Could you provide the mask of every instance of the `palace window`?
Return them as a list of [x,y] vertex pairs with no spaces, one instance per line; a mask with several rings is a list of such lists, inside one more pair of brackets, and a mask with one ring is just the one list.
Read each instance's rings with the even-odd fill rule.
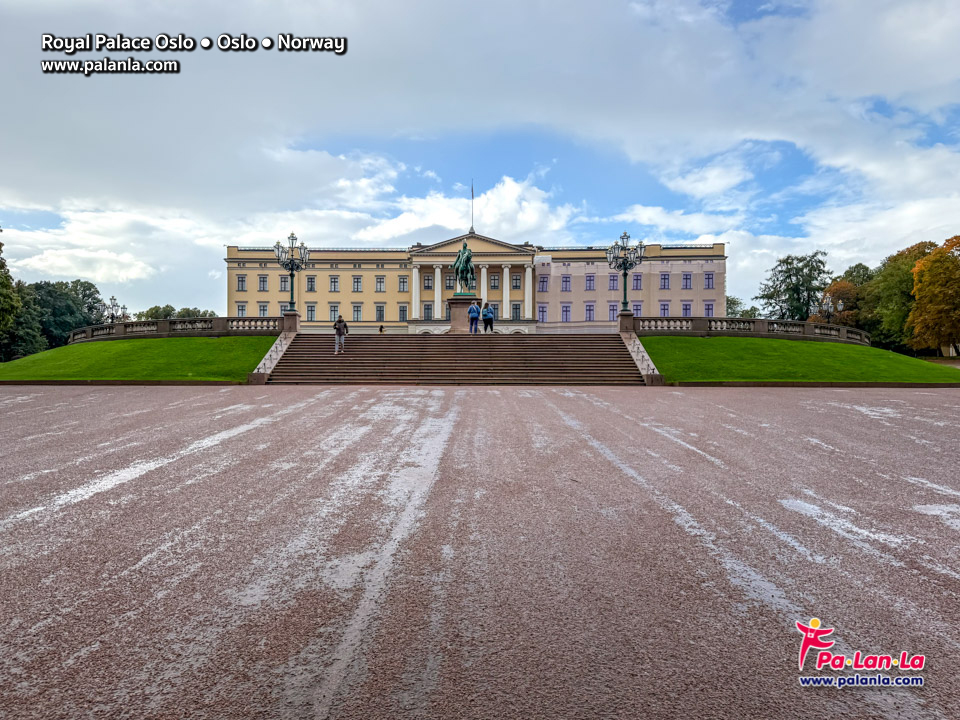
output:
[[608,321],[616,321],[619,311],[619,305],[615,303],[609,303],[608,306]]
[[280,276],[280,288],[279,288],[281,292],[289,292],[290,288],[289,283],[289,277],[285,275]]
[[543,323],[547,323],[547,305],[542,305],[538,305],[538,322]]
[[714,303],[704,303],[704,317],[714,317]]
[[307,281],[306,292],[316,292],[316,276],[307,276],[306,283]]
[[288,311],[289,307],[288,303],[281,303],[280,306],[280,310],[281,314],[282,314]]
[[714,289],[714,273],[710,272],[704,274],[704,289]]
[[567,304],[561,304],[561,322],[571,322],[571,305]]
[[268,290],[268,275],[258,275],[258,291],[263,292]]
[[642,290],[642,274],[638,273],[632,274],[632,290],[637,291]]
[[246,303],[237,303],[237,317],[246,317]]
[[585,321],[589,322],[593,322],[595,319],[595,307],[593,303],[585,305]]
[[399,322],[407,322],[408,305],[399,305]]
[[670,273],[660,273],[660,290],[670,290]]
[[589,274],[585,276],[585,291],[591,291],[595,290],[595,275]]
[[316,319],[316,304],[308,304],[307,309],[306,320],[309,322],[314,322]]
[[331,322],[335,322],[337,320],[340,313],[338,304],[329,304],[329,318]]
[[362,322],[362,305],[357,304],[352,306],[352,313],[354,322]]
[[609,281],[608,290],[618,290],[618,282],[619,276],[615,274],[609,274]]
[[385,276],[376,276],[375,281],[375,292],[381,292],[379,293],[385,292]]
[[642,316],[642,303],[636,303],[636,301],[633,305],[633,312],[635,317],[639,317]]
[[477,289],[477,282],[475,278],[470,281],[469,286],[469,290],[473,291]]
[[499,320],[500,316],[499,309],[499,303],[491,303],[489,304],[495,320]]
[[408,276],[399,276],[399,287],[398,285],[399,292],[408,292]]
[[258,306],[258,313],[259,317],[268,317],[269,307],[267,303],[260,303]]
[[428,321],[433,320],[433,307],[432,303],[423,303],[423,320]]
[[362,276],[352,276],[352,286],[353,292],[362,292]]
[[450,321],[451,314],[451,310],[449,305],[448,303],[444,303],[444,318],[446,321]]
[[433,274],[425,274],[423,278],[423,290],[433,290]]
[[692,273],[682,273],[682,284],[681,289],[687,290],[692,289]]
[[375,307],[375,316],[376,322],[384,322],[385,318],[385,306],[382,304],[377,304]]
[[571,275],[563,275],[561,278],[561,292],[571,292]]
[[681,308],[682,308],[681,313],[682,317],[692,317],[692,303],[682,303]]
[[244,292],[246,291],[246,275],[237,275],[237,291]]
[[670,317],[670,309],[669,302],[660,302],[660,317]]
[[446,290],[455,290],[455,276],[452,274],[446,274],[444,277],[445,284],[444,286]]
[[490,274],[489,284],[490,290],[499,290],[500,286],[500,278],[499,274]]
[[521,319],[521,303],[512,303],[511,308],[511,319],[517,321]]
[[549,275],[540,275],[538,278],[538,292],[547,292],[548,290]]
[[330,292],[339,292],[339,276],[330,276]]
[[515,290],[521,290],[521,274],[512,274],[512,283],[511,287]]

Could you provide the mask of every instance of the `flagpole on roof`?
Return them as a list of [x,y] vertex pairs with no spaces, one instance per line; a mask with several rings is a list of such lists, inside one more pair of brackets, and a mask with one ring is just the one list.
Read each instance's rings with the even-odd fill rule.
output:
[[475,234],[474,225],[474,194],[473,179],[471,179],[471,219],[470,234]]

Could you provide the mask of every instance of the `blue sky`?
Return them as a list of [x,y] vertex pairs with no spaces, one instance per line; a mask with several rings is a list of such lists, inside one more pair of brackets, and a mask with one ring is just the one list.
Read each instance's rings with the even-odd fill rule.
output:
[[[662,0],[450,3],[442,0],[340,2],[172,2],[137,6],[105,0],[0,0],[0,87],[4,87],[4,112],[0,113],[0,237],[13,274],[26,280],[88,278],[132,308],[168,303],[225,310],[224,244],[270,245],[293,230],[313,246],[404,246],[458,235],[469,227],[471,178],[476,190],[476,230],[509,242],[606,245],[625,231],[649,242],[726,242],[728,251],[728,293],[749,298],[779,255],[823,249],[836,272],[858,261],[875,265],[887,255],[919,240],[941,241],[960,232],[960,78],[954,45],[960,33],[960,7],[952,0]],[[138,59],[175,57],[183,64],[179,75],[42,75],[38,60],[64,57],[39,51],[41,32],[74,35],[101,32],[153,36],[163,31],[212,38],[222,33],[348,36],[347,54],[205,51],[137,54]]]

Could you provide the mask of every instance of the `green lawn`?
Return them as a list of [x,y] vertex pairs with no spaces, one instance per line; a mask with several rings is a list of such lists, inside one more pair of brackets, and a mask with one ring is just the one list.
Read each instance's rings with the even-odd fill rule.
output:
[[960,382],[960,369],[943,366],[876,348],[837,343],[756,338],[717,337],[711,338],[658,336],[639,338],[666,382],[783,381],[818,382]]
[[198,338],[156,338],[89,342],[57,348],[0,365],[0,380],[91,380],[246,381],[247,374],[253,371],[277,338],[269,336]]

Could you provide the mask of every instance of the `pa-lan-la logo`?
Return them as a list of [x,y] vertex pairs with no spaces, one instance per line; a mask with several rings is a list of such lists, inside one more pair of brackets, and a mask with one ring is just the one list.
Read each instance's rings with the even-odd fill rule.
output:
[[820,670],[826,667],[835,670],[890,670],[896,667],[902,670],[923,670],[925,661],[925,655],[911,655],[905,651],[901,651],[898,656],[887,654],[868,654],[856,649],[852,657],[841,654],[833,654],[829,649],[833,647],[835,641],[826,637],[834,632],[834,628],[824,628],[819,618],[812,618],[807,626],[800,622],[796,623],[797,628],[803,635],[799,655],[798,668],[803,673],[806,656],[811,648],[818,650],[816,657],[816,669]]

